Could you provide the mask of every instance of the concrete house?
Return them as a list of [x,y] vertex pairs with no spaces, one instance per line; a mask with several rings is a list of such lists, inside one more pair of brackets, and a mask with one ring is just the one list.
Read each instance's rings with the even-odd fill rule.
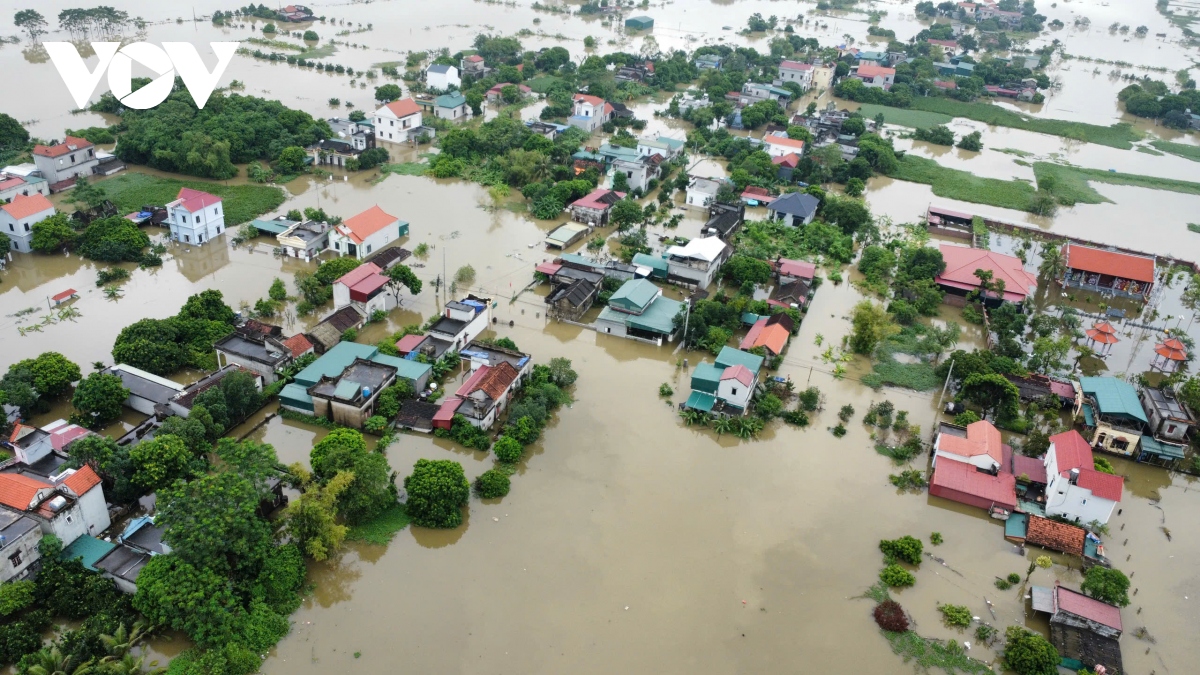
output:
[[458,68],[452,65],[435,64],[430,66],[426,70],[426,83],[429,88],[442,91],[461,87],[461,81]]
[[814,68],[811,64],[798,62],[789,60],[782,60],[779,66],[779,77],[782,82],[796,82],[806,91],[811,88],[813,77]]
[[783,220],[786,224],[798,227],[809,224],[813,221],[820,205],[820,200],[811,194],[800,192],[789,192],[771,201],[767,206],[771,219],[778,220]]
[[931,478],[929,490],[932,496],[939,497],[994,512],[1001,512],[1001,515],[1011,514],[1016,508],[1015,478],[1011,472],[990,473],[973,464],[943,456],[938,460]]
[[1147,417],[1149,433],[1142,436],[1139,446],[1138,461],[1170,462],[1184,457],[1187,443],[1187,434],[1195,422],[1190,411],[1177,398],[1170,389],[1143,388],[1140,393],[1143,409]]
[[943,458],[970,464],[981,470],[995,474],[1000,470],[1003,459],[1003,445],[999,430],[989,422],[985,420],[972,423],[965,428],[943,424],[934,442],[934,467]]
[[663,157],[657,153],[648,155],[639,156],[635,159],[617,159],[612,162],[613,173],[620,172],[625,174],[630,190],[640,190],[645,191],[649,185],[649,181],[658,177],[660,173],[660,167]]
[[691,177],[686,192],[686,196],[685,203],[689,206],[704,208],[708,208],[715,200],[715,198],[721,187],[721,182],[710,178],[696,177]]
[[488,102],[493,103],[498,102],[502,100],[504,88],[510,86],[516,86],[520,96],[522,98],[531,94],[533,90],[528,86],[523,84],[515,85],[508,82],[496,84],[485,93],[485,97]]
[[0,172],[0,203],[10,203],[17,195],[28,196],[35,194],[48,195],[50,191],[46,180],[37,176],[24,177],[17,175]]
[[590,133],[612,119],[615,112],[613,105],[598,97],[580,93],[575,93],[572,114],[568,119],[568,124]]
[[519,373],[515,367],[505,360],[495,365],[483,365],[475,369],[465,382],[460,386],[454,396],[462,401],[455,410],[455,414],[463,415],[472,425],[484,429],[489,429],[493,427],[498,417],[506,408],[519,384]]
[[345,167],[347,160],[358,157],[366,150],[376,147],[375,133],[371,125],[364,122],[356,122],[336,117],[326,120],[335,135],[329,139],[324,139],[305,149],[316,164]]
[[93,144],[85,139],[68,136],[60,143],[49,145],[35,145],[32,152],[34,163],[41,174],[48,182],[50,191],[57,191],[71,187],[78,176],[91,176],[99,162]]
[[1072,430],[1050,437],[1050,445],[1044,460],[1047,480],[1045,512],[1049,516],[1060,516],[1085,524],[1095,521],[1103,524],[1107,523],[1117,503],[1121,501],[1124,477],[1097,471],[1094,467],[1092,451],[1087,442],[1078,432]]
[[850,76],[861,80],[866,87],[882,88],[888,91],[894,83],[895,79],[895,68],[881,66],[871,63],[865,63],[856,67]]
[[389,214],[376,205],[346,220],[331,231],[329,241],[333,249],[341,255],[348,255],[363,261],[369,254],[408,234],[409,224]]
[[685,286],[705,289],[712,283],[720,269],[732,254],[732,248],[719,237],[709,236],[690,240],[686,245],[668,247],[665,252],[668,270],[668,281]]
[[43,534],[37,521],[14,510],[0,509],[0,583],[23,580],[29,577],[35,570],[34,564],[41,558],[38,546]]
[[468,295],[465,299],[447,303],[440,318],[428,330],[429,336],[449,344],[449,350],[458,350],[476,339],[489,326],[491,315],[491,300]]
[[307,393],[312,399],[313,415],[343,425],[360,429],[367,419],[374,414],[375,405],[381,391],[395,382],[398,370],[396,366],[356,357],[342,372],[334,376],[326,376],[307,389]]
[[626,193],[598,187],[589,194],[570,204],[568,208],[574,221],[586,224],[592,227],[600,227],[607,224],[610,211],[615,203],[625,198]]
[[136,583],[140,572],[153,556],[169,554],[173,549],[164,541],[165,528],[155,525],[153,516],[140,516],[131,520],[121,534],[116,537],[115,543],[110,550],[92,564],[102,575],[112,580],[120,591],[131,595],[136,593]]
[[461,74],[462,76],[470,75],[477,78],[484,76],[489,69],[486,67],[484,58],[477,54],[472,54],[462,58],[460,62]]
[[285,346],[280,338],[244,332],[236,331],[217,341],[214,345],[217,356],[218,367],[223,368],[232,364],[255,373],[261,377],[264,384],[272,384],[279,379],[278,372],[292,361],[291,350]]
[[464,95],[458,92],[438,96],[435,100],[434,113],[435,117],[440,119],[459,120],[466,119],[469,115],[469,108]]
[[18,193],[11,202],[0,206],[0,231],[7,235],[10,241],[12,250],[27,253],[31,252],[32,226],[54,215],[56,211],[52,203],[42,194],[36,192],[28,197]]
[[376,264],[367,262],[352,270],[333,282],[333,297],[335,310],[352,304],[366,316],[370,317],[376,311],[389,312],[397,306],[396,296],[385,288],[390,280]]
[[704,54],[695,58],[693,64],[700,70],[712,69],[721,70],[723,64],[723,60],[721,56],[717,54]]
[[166,205],[172,240],[177,242],[202,245],[224,232],[225,226],[222,198],[205,192],[188,188],[181,188],[175,200]]
[[804,140],[792,139],[787,137],[786,132],[778,133],[773,132],[764,136],[763,141],[766,151],[772,158],[781,157],[794,154],[802,156],[805,145]]
[[1095,449],[1128,457],[1136,456],[1148,420],[1136,390],[1131,384],[1114,377],[1080,377],[1079,381],[1084,401],[1081,407],[1084,419],[1084,428],[1091,433],[1090,445]]
[[1085,664],[1088,669],[1101,673],[1101,667],[1110,673],[1125,673],[1119,640],[1123,630],[1120,608],[1089,597],[1080,592],[1063,587],[1057,583],[1052,587],[1032,587],[1030,592],[1033,611],[1050,614],[1050,640],[1062,658]]
[[374,116],[376,140],[380,142],[403,143],[415,138],[414,134],[416,130],[422,127],[422,115],[420,106],[410,97],[391,102],[376,110]]
[[726,346],[721,349],[713,363],[701,362],[694,369],[691,379],[691,393],[683,406],[701,412],[743,415],[747,412],[750,402],[757,387],[764,358],[756,355]]
[[329,238],[332,228],[328,223],[321,221],[308,221],[290,224],[284,231],[275,235],[284,256],[302,259],[307,263],[329,247]]
[[646,279],[634,279],[625,282],[610,298],[608,304],[600,313],[594,325],[596,330],[605,334],[641,340],[661,345],[664,339],[670,340],[675,334],[674,318],[683,306],[682,302],[662,297],[662,290]]
[[748,82],[743,85],[741,92],[738,96],[738,106],[743,107],[766,100],[771,100],[776,102],[785,109],[792,99],[792,91],[769,84]]
[[682,151],[686,141],[660,135],[653,139],[639,139],[637,147],[637,151],[639,155],[646,156],[654,154],[658,154],[665,160],[672,159]]
[[184,390],[184,386],[175,382],[125,364],[117,364],[100,371],[119,377],[124,387],[131,392],[123,404],[129,408],[145,415],[154,415],[157,406],[165,406],[173,398]]
[[100,477],[88,466],[78,469],[63,468],[67,458],[54,453],[48,439],[49,434],[41,430],[18,424],[9,438],[9,445],[17,447],[30,437],[38,437],[37,441],[18,451],[17,460],[0,471],[0,510],[29,517],[37,523],[43,534],[54,534],[67,546],[83,535],[97,535],[109,527],[110,519]]
[[[401,358],[380,353],[377,347],[351,342],[342,342],[333,346],[319,358],[296,375],[293,382],[284,387],[280,394],[280,407],[306,414],[341,415],[343,419],[365,419],[364,413],[372,411],[380,382],[390,382],[397,378],[406,380],[417,393],[423,391],[428,383],[432,370],[430,365],[411,359]],[[336,388],[343,382],[355,382],[372,390],[365,397],[360,389],[353,391],[347,386],[339,393]],[[363,362],[389,367],[391,371],[368,368]],[[309,391],[323,382],[332,385],[320,388],[315,395]],[[362,366],[361,375],[354,367],[356,363]],[[316,413],[317,405],[321,406],[322,413]]]

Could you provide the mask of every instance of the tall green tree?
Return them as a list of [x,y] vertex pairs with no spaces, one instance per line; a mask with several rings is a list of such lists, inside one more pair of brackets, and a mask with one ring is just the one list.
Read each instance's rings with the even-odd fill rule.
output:
[[1042,636],[1019,626],[1010,626],[1006,631],[1006,642],[1004,652],[1004,661],[1006,666],[1019,675],[1057,675],[1060,656],[1052,644]]
[[80,379],[81,373],[80,367],[58,352],[45,352],[34,359],[27,359],[19,362],[15,367],[27,366],[33,376],[33,385],[40,396],[51,397],[56,397],[66,392],[72,383]]
[[419,294],[422,288],[422,282],[408,266],[399,264],[391,268],[385,273],[389,280],[386,287],[395,295],[398,304],[400,300],[400,293],[402,288],[407,288],[410,293],[414,295]]
[[371,519],[396,502],[397,493],[392,476],[392,471],[384,454],[369,452],[361,433],[351,429],[335,429],[313,447],[310,458],[314,473],[324,482],[332,481],[340,471],[354,474],[354,480],[339,494],[338,503],[340,513],[352,524],[362,523]]
[[341,494],[349,488],[355,477],[351,472],[341,471],[323,485],[300,465],[296,464],[289,469],[301,481],[301,497],[290,501],[284,513],[285,528],[290,539],[310,557],[317,561],[324,560],[339,550],[349,528],[338,522],[338,501]]
[[201,465],[182,439],[175,436],[161,434],[152,439],[139,443],[130,450],[130,456],[135,472],[133,481],[148,491],[156,491],[171,485],[180,480],[186,480],[194,475],[201,469]]
[[222,471],[162,489],[158,494],[156,523],[165,529],[164,539],[171,547],[175,556],[198,568],[213,568],[236,577],[248,578],[254,576],[261,562],[269,553],[272,543],[271,527],[258,516],[259,494],[250,480],[232,471]]
[[152,623],[181,631],[203,648],[222,646],[234,640],[242,623],[245,612],[235,596],[229,580],[213,568],[192,564],[178,554],[152,556],[138,576],[137,590],[132,603]]
[[0,151],[5,153],[19,151],[25,149],[28,145],[30,137],[27,130],[16,119],[5,113],[0,112]]
[[414,466],[413,473],[404,479],[404,487],[408,493],[407,510],[414,523],[420,526],[435,528],[456,528],[462,523],[462,508],[469,500],[470,486],[459,463],[449,460],[435,460],[419,459]]
[[13,21],[15,26],[27,34],[31,41],[35,40],[39,36],[46,33],[47,23],[42,14],[32,9],[27,9],[16,12]]
[[82,425],[93,429],[102,427],[120,418],[123,405],[130,393],[118,376],[95,371],[79,383],[72,399],[72,404],[79,413]]
[[44,254],[58,253],[73,246],[77,238],[78,234],[69,224],[67,216],[61,213],[56,214],[32,225],[32,235],[30,241],[30,246],[33,251]]
[[852,312],[852,333],[850,339],[850,346],[857,354],[870,355],[881,342],[898,331],[898,327],[894,324],[882,305],[867,300],[863,300],[855,306]]
[[1130,581],[1124,573],[1117,569],[1094,566],[1087,571],[1084,581],[1081,585],[1081,590],[1089,596],[1106,603],[1123,607],[1128,606],[1130,602],[1128,592]]
[[990,417],[997,420],[1011,420],[1019,415],[1020,396],[1017,387],[1002,375],[995,373],[984,374],[974,373],[963,380],[959,393],[960,398],[976,405],[982,409],[985,418]]

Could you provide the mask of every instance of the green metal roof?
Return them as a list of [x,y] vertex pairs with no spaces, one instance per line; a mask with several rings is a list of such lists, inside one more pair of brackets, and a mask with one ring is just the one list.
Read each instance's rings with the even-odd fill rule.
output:
[[627,325],[638,329],[665,335],[669,335],[674,332],[674,319],[679,313],[683,306],[682,302],[661,297],[653,301],[647,309],[640,315],[628,315]]
[[623,160],[636,161],[640,156],[639,152],[634,148],[629,148],[621,146],[617,146],[606,143],[600,146],[597,153],[606,160],[611,161],[619,159]]
[[656,140],[661,143],[665,144],[673,149],[677,149],[681,148],[685,145],[686,141],[680,139],[676,139],[659,135]]
[[[317,383],[323,376],[332,378],[341,374],[355,359],[360,358],[378,363],[395,367],[397,371],[397,376],[415,382],[419,380],[432,369],[431,365],[379,353],[375,346],[343,341],[336,345],[313,363],[296,375],[295,384],[305,389]],[[305,402],[311,407],[311,398]],[[294,399],[304,401],[299,396]],[[284,392],[289,390],[285,387]]]
[[378,353],[370,359],[374,362],[392,366],[397,369],[397,377],[405,379],[415,383],[431,372],[432,368],[430,364],[423,363],[416,361],[392,356],[386,354]]
[[285,221],[255,219],[249,223],[262,233],[279,234],[283,233],[290,226],[295,225],[298,221],[283,220]]
[[644,279],[633,279],[625,282],[609,299],[609,305],[619,309],[630,311],[644,311],[660,292],[657,286]]
[[752,312],[743,312],[740,319],[742,324],[751,326],[759,320],[765,317]]
[[711,411],[716,401],[715,397],[709,394],[697,391],[693,391],[685,403],[685,407],[706,412]]
[[627,27],[631,27],[639,29],[643,29],[653,27],[654,23],[654,19],[648,16],[642,16],[627,18],[624,25]]
[[90,535],[84,534],[75,540],[60,553],[60,559],[67,561],[79,558],[84,567],[92,571],[98,571],[94,564],[115,548],[115,544],[98,539]]
[[344,379],[339,381],[334,391],[334,397],[345,400],[353,400],[357,396],[362,385],[353,381]]
[[1005,537],[1011,537],[1023,539],[1026,537],[1028,521],[1028,516],[1023,513],[1013,513],[1005,522]]
[[729,346],[725,346],[720,351],[715,361],[717,366],[723,369],[735,365],[743,365],[749,369],[753,374],[758,374],[761,369],[764,358]]
[[632,259],[632,264],[636,266],[650,267],[652,271],[651,276],[657,278],[666,278],[668,275],[668,265],[666,259],[643,253],[637,253]]
[[311,412],[314,410],[312,398],[306,391],[306,387],[292,383],[285,386],[281,391],[279,395],[281,404]]
[[1084,422],[1087,427],[1095,427],[1096,425],[1094,413],[1090,404],[1085,403],[1082,407],[1082,411],[1084,416]]
[[1081,377],[1079,381],[1084,394],[1095,399],[1099,414],[1122,416],[1144,423],[1148,422],[1135,389],[1131,384],[1113,377]]
[[455,108],[466,103],[465,96],[458,92],[438,96],[435,100],[435,104],[439,107],[446,108]]
[[565,262],[570,262],[575,264],[584,265],[597,270],[603,272],[604,268],[604,264],[597,261],[578,254],[562,254],[558,257]]
[[714,364],[707,362],[701,362],[694,368],[691,378],[691,388],[698,391],[714,394],[718,391],[720,379],[725,369],[716,367]]
[[1140,447],[1143,452],[1161,457],[1173,459],[1182,459],[1184,456],[1184,449],[1180,446],[1164,443],[1162,443],[1150,436],[1142,435],[1140,443]]

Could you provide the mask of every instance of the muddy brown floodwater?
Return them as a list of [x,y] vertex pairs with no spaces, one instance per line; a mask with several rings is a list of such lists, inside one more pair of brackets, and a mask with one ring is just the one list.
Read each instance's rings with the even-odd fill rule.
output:
[[[265,673],[391,672],[466,673],[640,673],[909,672],[875,628],[863,592],[881,568],[878,539],[941,532],[946,542],[932,551],[947,564],[923,563],[916,586],[896,593],[924,636],[973,641],[973,636],[942,627],[936,603],[962,604],[996,625],[1023,624],[1045,631],[1045,620],[1029,618],[1021,587],[997,592],[992,578],[1025,571],[1039,550],[1022,555],[1003,539],[1001,525],[966,507],[928,496],[899,493],[886,479],[899,468],[873,450],[875,440],[857,420],[873,401],[890,400],[927,434],[937,421],[936,392],[873,391],[858,382],[871,368],[864,358],[849,362],[844,379],[835,379],[816,342],[837,345],[848,332],[847,312],[863,296],[850,283],[822,285],[778,374],[825,392],[825,408],[805,431],[774,423],[753,443],[686,426],[656,391],[668,381],[681,401],[693,366],[707,356],[617,339],[545,320],[542,287],[523,292],[535,264],[551,256],[539,243],[559,221],[532,221],[513,197],[498,203],[476,184],[368,173],[322,182],[303,177],[289,184],[285,209],[319,206],[344,218],[376,204],[412,224],[405,246],[431,245],[428,256],[410,262],[427,283],[469,264],[477,271],[472,291],[496,298],[497,331],[542,361],[567,356],[580,374],[574,397],[519,468],[511,494],[502,500],[472,500],[465,525],[451,532],[407,528],[388,546],[352,545],[338,561],[310,565],[314,590],[293,618],[293,629],[264,662]],[[162,269],[133,271],[117,301],[95,288],[96,265],[77,257],[17,257],[0,278],[0,369],[46,350],[59,350],[90,372],[92,361],[111,362],[110,348],[120,328],[141,318],[171,316],[189,294],[215,287],[234,307],[265,296],[270,282],[316,266],[275,258],[265,237],[235,249],[225,237],[201,249],[169,244]],[[1124,659],[1129,673],[1184,673],[1200,658],[1192,633],[1200,615],[1200,491],[1191,477],[1112,459],[1127,487],[1106,543],[1113,562],[1133,577],[1134,601],[1125,611]],[[594,19],[536,11],[526,6],[450,0],[443,2],[314,3],[316,13],[374,27],[351,35],[328,60],[362,70],[418,50],[465,47],[480,30],[507,35],[527,27],[526,48],[563,45],[581,59],[583,36],[597,36],[602,50],[638,51],[647,41]],[[931,202],[1040,228],[1200,260],[1200,237],[1183,229],[1199,210],[1196,196],[1104,185],[1096,188],[1115,202],[1064,209],[1053,219],[933,197],[927,186],[874,178],[866,195],[874,212],[900,222],[914,221]],[[1033,48],[1058,37],[1072,54],[1170,69],[1164,78],[1196,56],[1148,0],[1113,3],[1075,0],[1037,8],[1068,27],[1033,39]],[[751,13],[803,19],[796,31],[826,43],[870,44],[865,13],[816,13],[814,3],[680,1],[649,6],[658,24],[650,34],[662,49],[724,43],[768,49],[768,38],[736,35]],[[956,132],[984,129],[986,151],[976,154],[912,144],[913,151],[982,176],[1030,178],[1029,171],[995,149],[1008,147],[1098,168],[1198,180],[1197,164],[954,120]],[[78,114],[43,54],[24,43],[0,47],[8,91],[37,91],[37,96],[6,96],[0,106],[43,138],[108,120],[89,113]],[[238,56],[224,78],[245,81],[247,93],[274,98],[317,115],[345,114],[325,103],[332,96],[368,107],[374,85]],[[1107,124],[1126,120],[1167,139],[1196,141],[1124,116],[1114,99],[1123,84],[1110,67],[1070,60],[1051,68],[1059,87],[1029,114]],[[116,4],[151,23],[136,39],[214,41],[260,36],[261,20],[226,29],[190,20],[192,9],[138,0]],[[408,434],[386,449],[391,464],[403,477],[418,458],[456,459],[473,478],[493,464],[489,456],[428,436]],[[283,462],[303,461],[325,431],[275,417],[251,434],[274,445]],[[1106,362],[1084,363],[1086,370],[1133,375],[1146,370],[1152,335],[1119,325],[1124,340]],[[371,342],[437,311],[442,297],[430,286],[360,338]],[[1189,325],[1177,283],[1148,309],[1129,308],[1150,323]],[[79,317],[20,334],[46,318],[46,298],[68,287],[80,290]],[[929,24],[914,17],[911,3],[873,2],[888,13],[879,24],[905,39]],[[1034,571],[1030,583],[1080,583],[1078,561],[1055,555],[1056,567]],[[653,132],[683,138],[687,125],[652,116],[664,99],[632,105]],[[678,229],[652,228],[651,245],[664,235],[696,236],[705,219],[688,211]],[[837,409],[850,402],[858,411],[844,439],[831,436]],[[1113,20],[1169,36],[1139,39],[1106,30]],[[1087,299],[1066,300],[1043,288],[1038,304],[1095,308]],[[724,162],[697,157],[693,172],[724,176]],[[981,329],[964,323],[963,349],[982,346]],[[318,318],[284,315],[285,331],[301,330]],[[187,646],[178,639],[151,647],[163,659]],[[55,0],[38,6],[50,18],[75,2]],[[200,0],[193,10],[202,17],[228,3]],[[106,431],[115,435],[141,419],[129,414]],[[60,402],[37,423],[67,415],[70,407]],[[1013,250],[1015,239],[993,235],[993,249]],[[959,311],[944,307],[938,321],[963,321]],[[316,23],[323,38],[350,28]],[[394,160],[415,160],[415,151],[392,148]],[[970,655],[992,661],[995,653],[976,644]],[[1146,627],[1155,643],[1132,637],[1137,627]],[[1077,16],[1089,16],[1090,28],[1073,27]],[[0,33],[16,34],[5,13]],[[984,599],[993,601],[998,619],[991,621]]]

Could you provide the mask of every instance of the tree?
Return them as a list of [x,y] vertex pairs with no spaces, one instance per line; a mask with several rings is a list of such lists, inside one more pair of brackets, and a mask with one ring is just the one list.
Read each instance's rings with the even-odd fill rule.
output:
[[35,40],[38,36],[46,33],[47,23],[42,14],[32,9],[17,11],[13,19],[14,25],[26,33],[31,41]]
[[1045,374],[1063,370],[1066,366],[1063,361],[1071,350],[1073,344],[1070,336],[1064,335],[1056,339],[1049,337],[1039,337],[1034,340],[1028,359],[1028,369],[1032,372]]
[[487,470],[477,478],[475,484],[475,488],[480,497],[487,499],[501,498],[507,495],[510,490],[511,483],[509,477],[504,473],[495,469]]
[[407,508],[412,521],[419,526],[446,529],[458,527],[462,522],[462,507],[466,505],[469,499],[470,486],[459,463],[451,460],[435,460],[419,459],[414,466],[413,473],[405,478],[404,486],[408,494]]
[[282,150],[276,163],[276,167],[279,172],[285,175],[295,175],[303,172],[306,165],[305,161],[308,157],[304,149],[296,146],[289,146]]
[[1004,663],[1018,675],[1057,675],[1060,656],[1052,644],[1043,637],[1020,626],[1009,626],[1006,631],[1006,642],[1004,652]]
[[630,187],[628,182],[628,178],[624,172],[620,171],[615,171],[612,182],[612,190],[619,192],[626,193],[630,191]]
[[69,194],[68,201],[75,204],[82,204],[88,208],[94,208],[101,205],[108,197],[107,192],[102,186],[92,183],[88,180],[86,176],[78,176],[76,180],[76,184]]
[[851,178],[846,182],[845,194],[850,197],[858,197],[862,195],[865,189],[865,184],[863,180],[855,177],[856,178]]
[[1020,396],[1018,388],[1001,374],[993,373],[986,374],[972,373],[963,382],[959,392],[959,397],[978,406],[982,409],[985,418],[990,417],[997,420],[1013,420],[1019,413]]
[[1129,602],[1128,591],[1130,582],[1126,575],[1118,569],[1099,566],[1092,566],[1085,575],[1085,579],[1081,586],[1081,590],[1088,595],[1102,602],[1123,607],[1128,606]]
[[767,284],[771,278],[771,269],[769,264],[764,261],[741,254],[733,254],[723,267],[721,273],[723,277],[732,281],[739,286],[747,281],[753,284]]
[[275,278],[270,287],[268,293],[269,298],[274,301],[282,302],[287,300],[287,287],[283,280],[279,278]]
[[1042,246],[1040,252],[1042,260],[1038,268],[1039,274],[1048,280],[1057,280],[1065,273],[1066,267],[1065,258],[1060,247],[1050,241]]
[[207,438],[207,429],[204,423],[193,414],[186,418],[176,415],[169,416],[163,423],[158,432],[161,435],[171,435],[179,438],[193,455],[201,455],[211,449],[211,444]]
[[547,373],[549,381],[560,388],[570,386],[575,383],[578,377],[576,371],[572,368],[572,364],[571,360],[564,357],[557,357],[550,360]]
[[387,284],[388,289],[393,293],[396,298],[398,305],[400,301],[400,292],[402,288],[407,288],[411,294],[415,295],[419,294],[423,286],[422,282],[408,266],[399,264],[391,268],[385,273],[389,280]]
[[397,496],[391,469],[384,454],[368,452],[365,441],[360,432],[350,429],[335,429],[313,447],[310,458],[314,474],[323,481],[329,482],[341,471],[353,473],[353,481],[338,495],[339,510],[349,523],[354,524],[368,521],[396,502]]
[[402,94],[402,91],[399,85],[389,83],[376,88],[374,96],[376,101],[383,103],[387,103],[399,99]]
[[39,396],[46,397],[56,397],[67,391],[72,382],[79,381],[81,374],[80,367],[58,352],[46,352],[33,359],[27,359],[17,363],[14,368],[28,367],[29,371],[32,375],[32,383]]
[[0,232],[0,257],[5,256],[11,249],[11,241],[7,234]]
[[[627,198],[619,201],[613,206],[610,212],[610,221],[617,227],[618,231],[624,232],[642,219],[643,214],[641,206],[635,201]],[[624,176],[619,171],[617,176]]]
[[887,558],[895,559],[915,565],[919,565],[922,559],[923,547],[922,541],[910,535],[906,535],[895,540],[880,540],[879,548]]
[[58,213],[32,225],[32,236],[29,244],[33,251],[45,254],[57,253],[72,246],[75,242],[78,236],[76,232],[69,224],[69,220],[65,214]]
[[348,488],[355,478],[353,473],[343,471],[338,473],[324,485],[319,484],[301,465],[295,464],[290,469],[292,474],[300,478],[302,489],[300,497],[289,502],[283,516],[287,535],[306,554],[315,560],[323,560],[340,549],[349,528],[337,522],[337,506],[340,495]]
[[201,319],[211,321],[218,321],[233,326],[236,321],[235,313],[223,300],[223,293],[218,290],[207,290],[197,294],[190,296],[180,310],[177,316],[182,319]]
[[259,495],[252,482],[232,471],[223,471],[204,475],[186,483],[177,483],[158,491],[156,523],[165,529],[164,539],[171,547],[175,556],[198,568],[213,568],[247,578],[254,575],[271,548],[272,538],[270,525],[258,517]]
[[29,133],[16,119],[5,113],[0,112],[0,152],[9,152],[23,150],[29,145]]
[[861,136],[866,130],[865,121],[860,117],[850,117],[843,121],[841,128],[841,132],[855,136]]
[[854,307],[852,314],[852,321],[853,331],[850,338],[850,346],[857,353],[865,355],[871,355],[879,343],[898,331],[883,306],[864,299]]
[[499,461],[511,464],[517,462],[521,457],[524,451],[521,443],[509,435],[505,434],[500,437],[493,446],[493,451]]
[[122,407],[131,392],[124,386],[120,377],[110,374],[95,372],[80,382],[72,399],[72,404],[79,412],[82,418],[82,424],[93,429],[103,427],[120,418]]
[[935,144],[949,146],[954,145],[954,135],[952,131],[944,125],[937,125],[932,127],[915,129],[914,137],[915,139]]
[[873,221],[869,209],[863,201],[855,199],[831,197],[825,200],[822,210],[822,219],[828,223],[837,225],[844,234],[851,235]]
[[222,646],[235,638],[245,613],[232,592],[229,581],[212,568],[192,564],[179,555],[169,554],[151,557],[139,574],[137,588],[133,601],[134,607],[153,623],[182,631],[201,647]]
[[178,480],[186,480],[196,472],[195,456],[188,448],[183,440],[175,436],[159,434],[153,439],[141,442],[130,450],[130,457],[135,471],[133,482],[151,492],[171,485]]

